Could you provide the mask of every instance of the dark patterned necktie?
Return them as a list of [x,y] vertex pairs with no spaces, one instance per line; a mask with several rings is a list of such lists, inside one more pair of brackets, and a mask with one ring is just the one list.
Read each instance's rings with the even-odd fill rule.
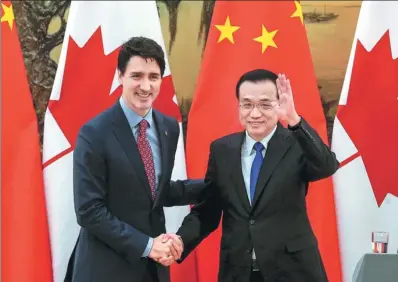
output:
[[156,195],[155,180],[155,176],[154,161],[152,151],[148,140],[146,134],[146,130],[149,124],[144,118],[140,123],[139,126],[139,133],[137,139],[138,150],[139,150],[144,166],[145,170],[148,180],[153,201],[155,199]]

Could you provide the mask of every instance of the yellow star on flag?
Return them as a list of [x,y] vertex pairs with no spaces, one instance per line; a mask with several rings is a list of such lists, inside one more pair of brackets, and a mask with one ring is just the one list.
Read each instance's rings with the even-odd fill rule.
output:
[[9,7],[2,3],[3,13],[4,13],[2,17],[1,18],[1,22],[3,22],[7,21],[10,27],[10,29],[12,29],[14,17],[13,9],[12,8],[12,4],[10,4],[10,7]]
[[253,40],[257,42],[262,43],[262,53],[264,53],[268,46],[274,47],[277,48],[277,46],[273,39],[276,34],[278,30],[275,30],[271,32],[268,32],[266,28],[262,24],[262,35],[258,37],[253,39]]
[[303,23],[303,16],[301,4],[297,1],[294,1],[296,8],[295,12],[291,15],[291,18],[296,17],[300,18],[302,25]]
[[219,43],[225,39],[228,39],[233,45],[234,43],[233,33],[239,29],[241,27],[237,26],[231,26],[230,19],[228,15],[224,24],[225,25],[215,25],[215,26],[221,33],[217,43]]

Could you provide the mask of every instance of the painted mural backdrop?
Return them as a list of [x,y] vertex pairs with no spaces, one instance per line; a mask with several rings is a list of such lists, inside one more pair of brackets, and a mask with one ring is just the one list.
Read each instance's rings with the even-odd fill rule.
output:
[[[328,133],[330,138],[334,118],[350,52],[361,3],[360,1],[301,1],[303,9],[306,28],[323,106],[328,123]],[[18,28],[30,85],[39,122],[40,137],[43,133],[44,116],[54,79],[64,36],[67,21],[70,1],[12,1]],[[214,5],[214,1],[157,1],[159,14],[173,75],[173,79],[185,126],[198,75]]]

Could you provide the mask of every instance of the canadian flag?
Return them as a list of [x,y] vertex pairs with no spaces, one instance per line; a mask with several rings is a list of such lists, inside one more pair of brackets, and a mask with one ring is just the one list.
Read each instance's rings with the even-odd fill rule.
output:
[[[64,40],[54,84],[45,118],[43,158],[45,187],[51,245],[54,282],[62,282],[65,276],[69,260],[78,237],[79,228],[74,212],[72,178],[73,152],[78,130],[86,121],[112,105],[119,98],[121,93],[116,72],[118,50],[121,44],[133,36],[145,36],[156,40],[163,48],[166,55],[159,17],[155,1],[106,1],[102,2],[86,1],[72,1]],[[161,90],[154,107],[167,115],[177,118],[180,123],[181,132],[181,117],[177,103],[168,62],[166,61],[166,68]],[[166,227],[168,232],[176,232],[184,217],[190,210],[189,206],[165,208],[166,218]],[[183,138],[181,133],[175,159],[175,165],[172,175],[172,179],[186,179],[186,171]],[[179,274],[184,265],[175,266],[175,281],[180,281]],[[194,268],[187,271],[192,274]]]
[[344,281],[352,281],[353,274],[363,254],[372,252],[372,232],[389,232],[389,240],[387,252],[396,254],[398,247],[398,226],[397,222],[398,208],[398,61],[398,3],[386,1],[363,1],[359,16],[357,27],[334,126],[332,148],[341,163],[341,167],[333,177],[335,188],[335,197],[336,201],[343,275]]

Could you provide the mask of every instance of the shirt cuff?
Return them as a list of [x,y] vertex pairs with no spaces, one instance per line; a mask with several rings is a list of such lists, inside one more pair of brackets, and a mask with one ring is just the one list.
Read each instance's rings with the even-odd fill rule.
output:
[[291,131],[296,131],[301,127],[302,123],[302,118],[300,115],[300,120],[296,125],[292,126],[288,125],[288,129],[293,130]]
[[146,248],[144,251],[144,254],[143,252],[142,257],[148,257],[149,254],[152,248],[153,244],[153,238],[149,238]]

